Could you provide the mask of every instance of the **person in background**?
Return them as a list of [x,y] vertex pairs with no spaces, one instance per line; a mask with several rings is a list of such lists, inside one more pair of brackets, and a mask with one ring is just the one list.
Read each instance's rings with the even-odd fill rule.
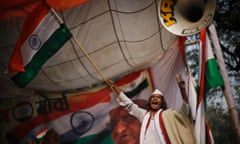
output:
[[[139,139],[141,124],[139,120],[134,116],[129,114],[129,113],[124,107],[120,106],[110,111],[110,130],[111,134],[114,144],[139,144]],[[139,107],[146,109],[147,107],[147,101],[145,100],[138,99],[133,101],[137,104],[138,104]]]
[[183,105],[179,112],[171,109],[167,109],[167,106],[164,100],[163,93],[159,89],[155,89],[151,96],[149,97],[148,104],[148,108],[147,110],[140,107],[136,104],[122,92],[118,86],[110,80],[107,80],[106,83],[111,89],[113,91],[117,94],[117,100],[121,106],[125,109],[132,115],[138,118],[141,123],[139,142],[141,144],[171,144],[169,143],[176,144],[194,144],[195,142],[193,131],[193,122],[190,116],[190,112],[188,104],[188,100],[185,89],[185,84],[181,77],[182,76],[177,75],[176,78],[178,85],[180,89],[183,100]]

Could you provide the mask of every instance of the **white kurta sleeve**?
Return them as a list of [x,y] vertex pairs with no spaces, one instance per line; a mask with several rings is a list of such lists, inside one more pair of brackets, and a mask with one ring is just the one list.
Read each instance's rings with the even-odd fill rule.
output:
[[119,95],[119,97],[117,99],[120,105],[124,107],[125,109],[129,111],[130,114],[136,117],[140,120],[141,123],[143,119],[143,118],[147,111],[145,109],[141,108],[136,104],[122,92]]
[[126,96],[122,91],[117,98],[118,101],[121,106],[126,107],[129,105],[130,105],[134,104],[132,100]]

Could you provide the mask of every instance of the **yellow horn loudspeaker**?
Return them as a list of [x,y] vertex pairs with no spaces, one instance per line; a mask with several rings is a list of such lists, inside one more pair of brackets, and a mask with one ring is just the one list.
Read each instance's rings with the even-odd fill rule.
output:
[[216,4],[215,0],[159,0],[158,5],[158,13],[161,23],[167,30],[175,35],[183,36],[187,36],[195,34],[199,32],[204,28],[211,24],[213,20],[214,15],[216,6]]

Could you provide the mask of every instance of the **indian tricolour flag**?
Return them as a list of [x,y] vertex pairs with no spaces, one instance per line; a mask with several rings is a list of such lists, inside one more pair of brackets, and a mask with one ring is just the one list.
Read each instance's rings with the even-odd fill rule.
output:
[[206,126],[205,111],[205,104],[204,98],[206,94],[210,89],[218,87],[223,87],[224,83],[221,75],[215,58],[212,50],[211,43],[208,37],[206,30],[202,30],[200,34],[201,46],[201,52],[200,61],[201,65],[200,66],[199,89],[198,100],[196,118],[195,126],[195,130],[196,144],[199,144],[212,143],[214,139],[210,140],[206,137],[206,132],[209,132],[209,130]]
[[151,74],[149,70],[141,70],[143,71],[138,71],[131,74],[117,81],[116,82],[117,86],[118,84],[120,88],[129,98],[136,99],[146,99],[146,101],[151,94],[152,90]]
[[43,64],[61,48],[72,36],[72,35],[65,25],[62,22],[61,18],[56,15],[57,14],[44,3],[38,5],[30,14],[25,21],[23,25],[21,33],[16,45],[9,63],[8,70],[10,72],[17,72],[11,79],[20,87],[24,87],[36,76],[38,72],[41,68]]
[[47,128],[49,127],[44,127],[44,128],[38,131],[35,135],[37,140],[40,141],[42,140],[47,133],[49,129]]
[[[25,140],[30,136],[34,135],[38,141],[43,140],[43,136],[45,136],[47,131],[53,129],[58,134],[60,139],[60,143],[72,143],[72,141],[76,141],[76,143],[83,144],[95,143],[102,144],[112,143],[112,139],[110,134],[109,125],[110,120],[109,113],[112,109],[118,107],[118,104],[113,97],[109,96],[111,91],[108,87],[97,87],[84,92],[70,93],[62,94],[44,94],[44,98],[40,95],[35,95],[35,100],[31,102],[35,109],[38,113],[28,120],[17,124],[15,127],[11,128],[8,133],[7,132],[8,137],[14,137],[14,143],[26,143]],[[49,109],[41,112],[38,109]]]

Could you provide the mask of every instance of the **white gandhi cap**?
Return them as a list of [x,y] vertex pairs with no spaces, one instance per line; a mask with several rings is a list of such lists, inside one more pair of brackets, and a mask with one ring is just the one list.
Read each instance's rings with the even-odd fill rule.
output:
[[153,95],[159,95],[163,96],[163,94],[159,89],[155,89],[152,94]]

